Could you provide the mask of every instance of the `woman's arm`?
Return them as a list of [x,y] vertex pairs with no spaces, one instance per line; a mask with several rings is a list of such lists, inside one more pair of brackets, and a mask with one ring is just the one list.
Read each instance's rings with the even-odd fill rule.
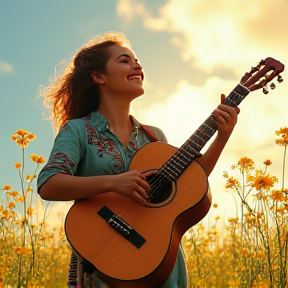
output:
[[[217,135],[215,139],[205,153],[200,157],[197,160],[204,170],[209,177],[216,164],[230,136],[237,122],[237,115],[240,111],[238,107],[233,108],[223,104],[220,104],[213,112],[214,116],[217,121],[218,131]],[[223,103],[225,99],[225,95],[221,94],[221,103]]]
[[52,176],[39,188],[38,192],[41,197],[46,200],[57,201],[67,201],[76,200],[108,192],[115,192],[123,196],[132,198],[134,201],[142,203],[147,199],[147,193],[151,190],[149,185],[146,180],[146,176],[150,176],[151,172],[144,173],[134,170],[114,175],[107,175],[83,177],[68,175],[70,174],[58,173]]

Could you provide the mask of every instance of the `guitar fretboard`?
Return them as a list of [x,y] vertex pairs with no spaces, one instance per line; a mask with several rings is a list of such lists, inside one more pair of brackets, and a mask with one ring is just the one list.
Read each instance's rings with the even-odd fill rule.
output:
[[[180,176],[191,163],[199,154],[201,150],[210,139],[214,135],[217,130],[217,124],[212,113],[204,122],[188,139],[168,161],[159,169],[158,173],[166,177],[170,182],[174,181],[180,177]],[[249,93],[249,89],[239,83],[234,89],[225,99],[224,105],[225,104],[232,107],[237,107],[244,99]]]

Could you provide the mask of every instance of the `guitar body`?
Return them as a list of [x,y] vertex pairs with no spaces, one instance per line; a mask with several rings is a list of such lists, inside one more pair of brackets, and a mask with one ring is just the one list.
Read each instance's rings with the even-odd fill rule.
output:
[[[94,266],[98,277],[109,284],[114,288],[161,287],[173,268],[176,260],[180,240],[184,233],[206,215],[211,205],[211,198],[206,175],[202,168],[197,161],[193,161],[184,171],[178,180],[174,182],[168,190],[164,191],[167,195],[164,200],[158,203],[147,203],[147,205],[139,205],[129,198],[121,196],[113,191],[77,201],[71,208],[66,218],[65,229],[68,240],[75,251]],[[158,170],[178,149],[170,145],[160,142],[152,142],[139,149],[132,159],[129,169],[141,171]],[[98,212],[103,210],[105,206],[138,233],[143,241],[140,247],[129,241],[118,231],[111,226]]]

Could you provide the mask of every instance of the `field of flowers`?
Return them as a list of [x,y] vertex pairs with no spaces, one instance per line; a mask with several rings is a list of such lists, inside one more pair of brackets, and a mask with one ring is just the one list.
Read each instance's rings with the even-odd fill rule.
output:
[[[263,161],[264,169],[258,169],[251,158],[241,157],[238,162],[231,167],[231,174],[225,171],[223,175],[226,180],[226,190],[234,195],[236,208],[236,215],[221,222],[217,215],[208,227],[200,223],[189,230],[183,237],[183,245],[186,255],[190,279],[190,288],[241,288],[288,288],[287,274],[288,240],[288,191],[284,183],[286,152],[288,141],[288,128],[281,128],[277,133],[276,144],[283,148],[283,158],[282,175],[278,177],[269,175],[269,166],[273,163],[269,160]],[[19,174],[20,189],[16,190],[8,184],[4,184],[0,196],[0,288],[48,288],[67,287],[68,271],[71,252],[62,226],[51,228],[46,220],[49,208],[49,203],[44,203],[37,194],[35,190],[35,180],[40,166],[46,161],[41,155],[30,155],[30,160],[35,162],[35,171],[28,175],[24,169],[26,161],[25,149],[30,142],[35,139],[35,135],[25,130],[18,130],[12,135],[12,139],[22,150],[22,160],[14,165]],[[216,209],[218,204],[214,203],[212,209]]]

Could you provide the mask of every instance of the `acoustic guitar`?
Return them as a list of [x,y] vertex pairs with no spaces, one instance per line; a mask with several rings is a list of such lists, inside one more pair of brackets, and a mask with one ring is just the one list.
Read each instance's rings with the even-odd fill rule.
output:
[[[188,229],[205,217],[209,210],[211,203],[211,195],[206,174],[197,161],[197,156],[202,148],[217,130],[217,123],[212,113],[195,132],[179,149],[162,142],[154,142],[147,144],[138,150],[132,159],[128,169],[142,171],[156,171],[147,180],[152,190],[149,195],[149,200],[143,205],[139,205],[129,198],[120,195],[112,191],[99,195],[76,201],[67,214],[65,225],[65,229],[68,240],[75,251],[94,266],[95,272],[99,278],[108,283],[114,288],[161,287],[174,267],[181,238]],[[278,83],[283,81],[280,74],[284,69],[284,64],[270,57],[258,64],[242,77],[241,81],[225,99],[225,104],[234,107],[238,106],[251,91],[263,88],[264,93],[268,92],[266,84],[277,76]],[[271,83],[271,88],[275,89],[275,84]]]

